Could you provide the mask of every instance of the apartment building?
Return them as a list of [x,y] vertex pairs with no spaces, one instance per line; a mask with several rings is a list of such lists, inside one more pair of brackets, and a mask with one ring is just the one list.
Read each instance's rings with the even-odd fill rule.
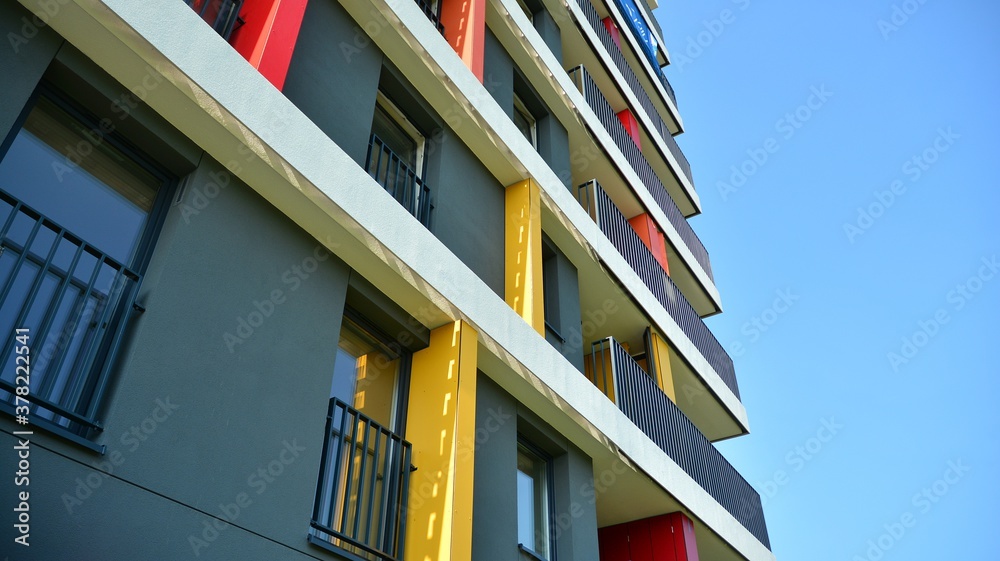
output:
[[690,168],[673,137],[683,131],[652,0],[5,0],[0,6],[4,84],[0,114],[0,433],[4,458],[4,550],[11,559],[255,559],[637,561],[642,560],[773,560],[759,496],[711,444],[749,431],[731,359],[701,319],[722,311],[707,252],[686,220],[701,211]]

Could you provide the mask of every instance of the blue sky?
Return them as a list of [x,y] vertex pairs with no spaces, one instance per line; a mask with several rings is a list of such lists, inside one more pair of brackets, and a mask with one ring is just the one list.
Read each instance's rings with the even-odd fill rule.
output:
[[673,63],[667,70],[687,131],[677,139],[691,162],[704,213],[690,221],[710,252],[725,311],[707,322],[734,358],[752,433],[718,446],[762,495],[773,548],[778,559],[809,561],[995,559],[1000,548],[996,506],[1000,501],[1000,424],[997,314],[1000,304],[1000,216],[1000,195],[994,167],[1000,159],[999,5],[992,2],[930,0],[810,2],[744,0],[672,1],[656,10]]

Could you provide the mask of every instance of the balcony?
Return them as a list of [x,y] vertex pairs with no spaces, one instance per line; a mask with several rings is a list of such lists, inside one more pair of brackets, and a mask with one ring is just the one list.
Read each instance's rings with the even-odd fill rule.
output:
[[[611,36],[590,0],[576,0],[591,27],[623,76],[630,89],[636,97],[643,110],[653,123],[653,127],[664,141],[670,151],[680,166],[686,178],[693,184],[693,177],[689,163],[666,124],[663,120],[646,91],[640,83],[638,78],[626,60],[619,46]],[[660,80],[676,108],[676,101],[673,90],[663,76],[659,74]]]
[[189,6],[218,33],[228,41],[233,31],[240,22],[239,15],[244,0],[185,0],[185,3]]
[[595,221],[601,230],[698,350],[730,389],[739,398],[739,391],[732,360],[728,354],[630,225],[611,199],[595,180],[578,187],[578,196],[581,203]]
[[[94,447],[86,438],[92,430],[100,430],[99,407],[109,383],[111,371],[129,321],[141,280],[141,276],[6,192],[0,192],[0,333],[11,334],[18,328],[28,328],[32,351],[30,369],[30,411],[32,422],[46,423],[86,446]],[[23,398],[15,396],[14,339],[7,336],[0,353],[3,366],[0,381],[0,408],[13,412],[16,405],[25,405]]]
[[425,226],[429,229],[433,206],[431,202],[430,189],[424,182],[422,177],[389,148],[378,136],[372,134],[370,140],[366,157],[365,169],[376,181],[412,215]]
[[444,27],[441,21],[441,7],[444,0],[415,0],[416,3],[441,34],[444,35]]
[[584,67],[579,66],[569,71],[588,104],[658,205],[709,278],[714,281],[708,252],[638,147],[618,119],[616,113],[596,85]]
[[759,495],[659,387],[627,351],[611,337],[593,344],[585,376],[612,400],[625,415],[684,471],[765,546],[771,549]]
[[330,399],[320,477],[309,538],[311,542],[324,547],[333,547],[353,553],[355,559],[402,560],[405,534],[406,506],[411,466],[411,445],[400,436],[383,427],[339,399]]

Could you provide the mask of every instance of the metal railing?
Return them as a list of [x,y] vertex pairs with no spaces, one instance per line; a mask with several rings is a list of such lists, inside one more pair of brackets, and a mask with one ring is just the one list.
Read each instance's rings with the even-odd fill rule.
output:
[[[685,156],[645,90],[640,83],[638,78],[626,60],[620,48],[611,36],[590,0],[577,0],[591,27],[624,77],[626,82],[638,100],[644,111],[651,120],[655,128],[680,166],[682,171],[688,180],[693,184],[693,177],[690,164]],[[673,90],[662,73],[658,73],[659,80],[676,107],[676,101]]]
[[339,399],[330,399],[321,469],[311,526],[312,536],[364,557],[392,561],[402,560],[405,534],[406,505],[411,467],[411,445],[400,436],[383,427]]
[[[123,339],[141,282],[141,276],[6,192],[0,192],[0,333],[11,333],[17,328],[29,329],[32,351],[30,369],[30,397],[32,417],[56,424],[82,436],[91,429],[100,430],[99,408],[109,383],[112,366]],[[0,401],[7,410],[20,403],[15,397],[14,340],[9,338],[2,343],[0,377]]]
[[444,0],[415,0],[416,3],[421,9],[432,23],[443,36],[444,34],[444,27],[441,21],[441,7]]
[[378,136],[372,133],[367,151],[365,168],[372,177],[412,215],[426,227],[430,229],[430,222],[433,206],[431,202],[430,189],[424,182],[421,176],[393,152]]
[[[752,487],[688,418],[657,385],[651,376],[611,337],[592,344],[590,380],[614,400],[619,409],[645,434],[764,545],[770,550],[770,543],[759,494]],[[610,392],[605,388],[612,383]]]
[[638,147],[629,135],[619,120],[616,113],[607,101],[585,68],[581,65],[570,70],[570,74],[576,82],[587,102],[624,156],[680,236],[695,258],[709,277],[714,281],[708,252]]
[[239,14],[243,4],[243,0],[183,0],[190,7],[220,35],[228,41],[239,20]]
[[603,232],[706,360],[739,399],[740,395],[732,359],[634,230],[607,194],[596,181],[591,181],[578,187],[578,197],[580,202],[588,211]]

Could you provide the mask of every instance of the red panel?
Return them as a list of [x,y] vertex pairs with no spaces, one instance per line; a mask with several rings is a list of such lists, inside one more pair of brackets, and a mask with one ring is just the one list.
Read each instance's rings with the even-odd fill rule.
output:
[[663,516],[657,516],[649,519],[650,533],[650,537],[653,548],[653,561],[686,561],[686,559],[676,557],[675,536],[668,514]]
[[308,0],[245,0],[239,16],[246,22],[234,32],[231,40],[232,46],[278,89],[282,88],[285,80]]
[[445,38],[478,79],[483,83],[484,69],[484,55],[486,24],[485,20],[486,12],[486,0],[476,0],[446,1],[442,0],[441,22],[444,27]]
[[620,48],[620,42],[621,42],[619,29],[612,19],[609,17],[607,17],[602,20],[606,29],[607,29],[616,45]]
[[640,238],[663,268],[665,272],[669,275],[669,268],[664,235],[649,215],[644,213],[630,219],[629,223],[639,236]]
[[629,550],[631,557],[631,561],[653,561],[653,545],[651,539],[648,519],[644,519],[628,523],[629,539]]
[[641,148],[641,141],[639,127],[638,123],[631,111],[627,109],[617,113],[618,118],[637,147]]
[[[674,535],[680,539],[675,540],[679,561],[699,561],[699,558],[693,523],[689,518],[682,513],[677,512],[670,515],[674,521]],[[680,557],[682,551],[684,558]]]
[[626,524],[618,524],[618,525],[601,528],[598,531],[600,561],[630,561],[629,550],[629,539],[628,528]]

